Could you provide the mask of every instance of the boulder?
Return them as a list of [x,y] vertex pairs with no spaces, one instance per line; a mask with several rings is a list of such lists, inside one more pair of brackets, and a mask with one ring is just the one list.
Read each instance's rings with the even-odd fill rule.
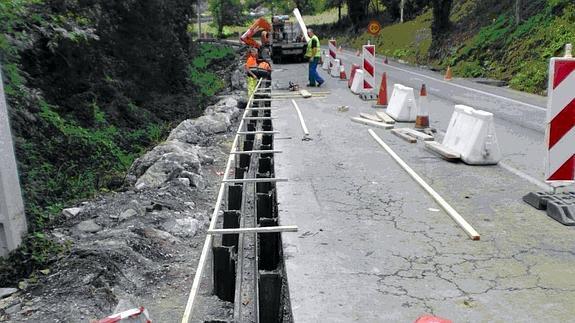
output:
[[63,215],[67,218],[70,218],[75,217],[83,211],[83,209],[78,207],[73,207],[75,208],[69,208],[63,209],[62,214]]
[[90,233],[95,233],[101,230],[103,228],[97,224],[96,224],[94,220],[86,220],[81,222],[75,227],[79,230],[83,232]]
[[137,189],[159,186],[165,182],[178,177],[182,171],[189,171],[197,174],[201,173],[201,167],[199,147],[181,142],[177,141],[166,141],[135,161],[128,172],[127,181],[130,185],[135,185]]
[[199,220],[190,217],[178,219],[168,221],[161,226],[170,233],[175,236],[182,237],[191,237],[195,236],[201,227],[201,223]]

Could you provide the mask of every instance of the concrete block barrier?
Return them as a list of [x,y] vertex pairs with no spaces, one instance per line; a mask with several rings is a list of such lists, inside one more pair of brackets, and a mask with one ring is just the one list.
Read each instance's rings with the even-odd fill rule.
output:
[[339,78],[340,72],[341,63],[339,59],[335,59],[333,62],[330,72],[330,75],[335,78]]
[[393,90],[387,109],[387,114],[391,117],[397,121],[402,122],[415,122],[417,114],[417,106],[414,94],[414,88],[404,86],[400,84],[395,84]]
[[484,165],[497,164],[502,158],[495,131],[493,114],[482,110],[477,110],[465,105],[456,105],[445,136],[442,145],[453,150],[461,155],[461,160],[468,164],[475,165]]
[[352,83],[351,88],[351,92],[355,94],[363,93],[364,91],[363,86],[364,78],[364,74],[363,70],[359,69],[357,69],[354,74]]
[[328,55],[324,55],[323,60],[322,69],[325,70],[329,70],[330,66],[330,56]]

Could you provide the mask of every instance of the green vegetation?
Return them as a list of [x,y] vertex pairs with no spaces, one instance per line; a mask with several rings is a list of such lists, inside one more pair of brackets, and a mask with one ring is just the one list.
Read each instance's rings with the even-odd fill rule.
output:
[[476,35],[471,38],[449,58],[440,62],[444,67],[447,63],[453,65],[455,74],[464,77],[489,77],[504,80],[508,80],[511,87],[518,90],[536,93],[543,93],[547,84],[547,68],[549,59],[554,56],[560,55],[565,44],[575,40],[575,4],[568,1],[555,0],[547,2],[546,8],[518,24],[511,13],[500,14],[493,23],[481,29]]
[[69,248],[50,240],[45,232],[55,223],[62,221],[59,217],[62,208],[122,186],[125,174],[133,161],[152,146],[162,141],[179,121],[202,114],[201,105],[209,103],[216,92],[225,86],[217,71],[227,67],[234,56],[232,50],[211,46],[197,48],[189,41],[187,17],[193,16],[189,2],[182,0],[155,0],[127,3],[104,0],[85,1],[73,0],[1,0],[0,8],[0,56],[30,234],[24,239],[23,245],[6,259],[0,259],[0,286],[14,285],[17,280],[47,266]]
[[336,38],[340,44],[349,44],[353,48],[361,48],[361,45],[366,44],[368,40],[376,46],[377,54],[397,58],[412,62],[424,63],[427,59],[427,54],[431,45],[431,34],[430,29],[432,17],[429,10],[422,15],[411,21],[406,22],[402,24],[397,24],[384,27],[377,38],[364,31],[359,37],[341,36]]
[[[332,24],[338,22],[338,8],[331,8],[315,15],[303,15],[302,17],[307,25],[313,25]],[[341,9],[341,13],[342,17],[347,15],[347,6],[344,4]],[[296,22],[295,17],[290,17],[290,21]]]
[[402,24],[397,23],[385,26],[378,37],[371,36],[364,29],[356,36],[350,36],[348,31],[338,29],[335,34],[332,29],[326,28],[323,39],[335,35],[338,43],[357,49],[368,40],[375,44],[378,54],[404,60],[411,63],[433,66],[440,69],[445,69],[451,65],[455,76],[476,78],[483,77],[508,81],[511,87],[518,90],[541,94],[545,92],[547,84],[547,70],[548,62],[551,57],[561,55],[565,43],[575,42],[575,3],[569,0],[537,0],[528,3],[524,9],[523,18],[518,24],[515,19],[512,3],[484,3],[477,0],[460,0],[455,2],[451,13],[452,31],[443,35],[444,40],[434,45],[431,28],[434,19],[429,8],[413,19]]
[[207,97],[210,97],[223,89],[225,85],[221,77],[218,76],[214,71],[212,67],[217,64],[218,61],[232,59],[234,56],[234,52],[230,47],[217,46],[210,44],[202,44],[199,51],[199,55],[193,59],[192,63],[189,67],[189,78],[192,83],[199,88],[200,93]]

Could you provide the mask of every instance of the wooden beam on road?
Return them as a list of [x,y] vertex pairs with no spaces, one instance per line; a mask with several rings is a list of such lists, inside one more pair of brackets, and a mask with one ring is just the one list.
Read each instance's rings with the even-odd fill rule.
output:
[[379,118],[383,120],[383,122],[391,124],[395,124],[396,121],[392,118],[386,113],[382,111],[377,111],[376,114]]
[[372,121],[357,117],[353,117],[350,119],[354,122],[366,125],[373,126],[385,129],[391,129],[395,126],[385,123]]
[[414,137],[408,134],[407,134],[399,129],[393,129],[391,130],[392,134],[393,134],[406,141],[410,143],[416,143],[417,141],[418,140]]

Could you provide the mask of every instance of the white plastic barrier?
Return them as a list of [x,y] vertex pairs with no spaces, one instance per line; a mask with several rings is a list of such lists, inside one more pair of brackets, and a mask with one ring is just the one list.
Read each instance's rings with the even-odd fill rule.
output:
[[445,136],[443,140],[443,145],[461,154],[461,160],[468,164],[477,165],[482,165],[497,164],[502,158],[495,131],[493,114],[482,110],[477,110],[465,105],[456,105]]
[[339,59],[335,59],[331,68],[330,74],[332,77],[336,77],[339,78],[340,72],[340,61]]
[[328,55],[324,55],[322,67],[323,70],[329,70],[329,64],[330,56]]
[[391,117],[397,121],[402,122],[413,122],[416,120],[417,112],[417,105],[415,99],[414,92],[413,88],[404,86],[400,84],[395,84],[393,90],[387,109],[386,113]]
[[363,70],[359,69],[357,69],[355,73],[351,87],[351,92],[355,94],[363,93],[363,85],[364,79]]

